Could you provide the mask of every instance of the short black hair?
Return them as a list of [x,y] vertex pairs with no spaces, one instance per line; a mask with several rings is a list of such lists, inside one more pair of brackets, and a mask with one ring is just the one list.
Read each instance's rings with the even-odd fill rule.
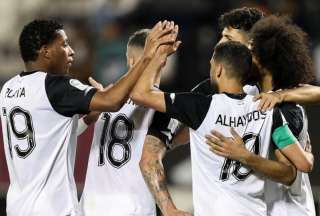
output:
[[25,25],[20,35],[19,40],[19,44],[21,56],[24,62],[35,61],[38,57],[38,52],[43,45],[49,44],[56,39],[57,35],[56,32],[63,29],[63,25],[53,20],[35,20]]
[[231,27],[235,29],[239,29],[245,31],[245,32],[249,32],[255,23],[264,17],[264,15],[262,11],[258,9],[254,8],[243,7],[241,8],[237,8],[225,13],[220,16],[218,21],[220,30],[222,30],[226,27]]
[[148,35],[150,31],[150,29],[143,29],[139,30],[133,33],[129,38],[128,42],[128,46],[134,46],[144,48],[145,42]]
[[232,41],[228,41],[226,42],[220,43],[215,47],[214,52],[213,59],[217,62],[222,63],[226,69],[229,77],[234,77],[240,80],[242,84],[245,84],[249,75],[251,69],[252,63],[252,56],[250,50],[244,45],[239,42]]
[[314,71],[309,47],[307,34],[300,28],[296,24],[295,26],[289,18],[272,15],[267,17],[256,23],[251,32],[252,42],[252,52],[261,67],[267,69],[272,74],[273,80],[273,86],[274,90],[297,87],[301,83],[310,83],[314,78]]

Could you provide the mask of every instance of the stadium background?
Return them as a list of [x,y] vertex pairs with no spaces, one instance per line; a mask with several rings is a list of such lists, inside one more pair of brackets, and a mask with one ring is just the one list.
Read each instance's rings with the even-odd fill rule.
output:
[[[18,37],[23,25],[35,18],[48,18],[56,19],[65,24],[65,28],[71,45],[75,51],[75,62],[72,68],[72,75],[86,82],[89,75],[94,77],[104,84],[112,83],[126,71],[126,60],[125,56],[126,44],[129,35],[139,28],[149,28],[160,19],[173,19],[180,27],[180,38],[183,43],[179,51],[169,63],[162,81],[162,89],[173,91],[187,91],[208,76],[209,62],[213,48],[219,37],[217,22],[218,16],[224,12],[233,8],[245,6],[252,7],[257,7],[268,13],[287,14],[310,35],[312,52],[314,60],[318,83],[320,83],[320,2],[316,0],[266,0],[262,1],[246,0],[240,1],[226,0],[79,0],[23,0],[0,0],[0,87],[8,79],[18,73],[24,68],[19,55],[18,42]],[[189,152],[189,147],[185,146],[169,153],[165,160],[165,165],[168,176],[169,184],[174,199],[179,207],[186,210],[192,210],[191,189],[191,174]],[[306,106],[309,119],[309,129],[315,157],[315,167],[310,176],[316,200],[320,194],[320,177],[319,162],[320,148],[319,118],[320,105]],[[93,131],[92,127],[79,138],[75,175],[78,185],[79,194],[81,194],[85,177],[87,160]],[[8,177],[1,136],[0,155],[0,215],[5,215],[5,197],[8,185]]]

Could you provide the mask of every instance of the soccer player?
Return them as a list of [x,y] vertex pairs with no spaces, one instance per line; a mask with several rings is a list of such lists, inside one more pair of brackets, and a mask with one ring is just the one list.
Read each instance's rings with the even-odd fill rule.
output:
[[[270,90],[286,89],[296,87],[301,83],[307,83],[311,81],[314,76],[312,68],[312,62],[305,39],[305,33],[298,27],[291,23],[287,19],[274,16],[271,16],[256,23],[252,30],[252,51],[260,70],[270,77],[269,82]],[[268,215],[274,216],[279,215],[279,211],[283,215],[296,215],[315,216],[315,210],[313,197],[309,178],[307,173],[298,172],[296,178],[290,187],[285,186],[268,180],[266,185],[266,199],[268,203]],[[228,139],[220,133],[214,132],[215,137],[211,136],[208,137],[208,142],[216,154],[238,161],[259,173],[264,174],[270,170],[270,165],[268,161],[248,151],[237,133],[233,133],[234,139]],[[275,108],[280,108],[287,122],[287,128],[291,128],[293,135],[292,139],[300,142],[302,149],[310,150],[310,141],[307,132],[307,120],[303,108],[295,103],[284,103]],[[298,169],[303,170],[299,165],[303,164],[292,149],[292,145],[285,145],[275,151],[275,155],[279,157],[280,151],[287,151],[289,160],[280,155],[283,161],[291,162],[296,165]],[[310,153],[306,153],[308,160],[305,171],[311,171],[313,164],[313,155]],[[285,132],[280,130],[277,132],[279,137]],[[273,135],[273,141],[277,140],[277,135]],[[266,105],[270,101],[264,101]]]
[[7,196],[7,216],[13,216],[46,215],[50,216],[65,215],[77,215],[77,208],[78,204],[76,187],[73,174],[76,144],[77,114],[84,114],[90,111],[118,111],[127,100],[129,93],[144,69],[149,63],[160,44],[173,42],[170,36],[172,29],[167,28],[164,22],[157,23],[148,36],[144,51],[143,56],[126,74],[107,91],[99,91],[76,80],[65,76],[73,62],[74,52],[70,46],[62,25],[54,21],[40,20],[35,20],[26,25],[20,34],[19,41],[21,55],[25,65],[25,71],[15,76],[5,83],[0,93],[1,115],[5,154],[10,176],[10,184]]
[[[267,211],[264,199],[264,187],[265,179],[245,167],[240,163],[211,153],[205,141],[205,134],[214,129],[224,134],[229,134],[230,128],[235,127],[236,132],[241,133],[248,148],[263,157],[267,157],[271,138],[270,134],[274,134],[280,129],[286,126],[279,109],[263,112],[257,110],[258,102],[252,102],[253,96],[246,95],[243,90],[243,85],[251,67],[251,53],[246,46],[238,42],[225,42],[217,45],[210,63],[211,63],[210,75],[212,84],[217,86],[219,93],[209,97],[203,95],[191,93],[167,93],[152,90],[154,77],[161,67],[161,63],[166,55],[161,52],[161,46],[157,57],[153,59],[139,79],[130,96],[134,102],[153,108],[178,120],[190,127],[190,137],[193,186],[193,199],[195,215],[205,216],[214,214],[221,215],[266,215]],[[279,148],[283,145],[282,141],[284,140],[291,145],[295,146],[290,133],[285,133],[275,143]]]
[[[84,190],[80,202],[83,215],[92,216],[108,215],[127,216],[133,215],[146,216],[156,216],[155,202],[144,181],[139,168],[139,163],[143,145],[146,134],[154,113],[154,110],[141,106],[136,105],[133,101],[129,99],[118,112],[105,112],[101,114],[95,126],[93,140],[90,153]],[[133,67],[143,55],[143,50],[146,38],[149,33],[149,29],[144,29],[134,33],[129,39],[127,47],[127,61],[129,68]],[[159,86],[160,78],[160,74],[156,78],[155,85]],[[169,24],[174,26],[174,23]]]

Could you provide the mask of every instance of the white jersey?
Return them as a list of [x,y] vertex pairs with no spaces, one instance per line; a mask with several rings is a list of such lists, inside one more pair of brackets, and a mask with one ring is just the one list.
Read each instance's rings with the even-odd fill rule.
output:
[[24,72],[14,77],[5,83],[0,95],[1,113],[1,120],[3,133],[5,154],[10,178],[10,184],[7,196],[7,216],[59,216],[76,215],[78,203],[76,187],[73,175],[75,158],[76,143],[77,113],[87,113],[91,97],[95,91],[90,87],[82,84],[76,80],[61,76],[57,76],[35,71],[36,72]]
[[190,127],[190,137],[193,185],[193,193],[194,215],[199,216],[224,215],[225,216],[264,216],[267,214],[267,208],[264,197],[265,178],[254,172],[250,169],[245,168],[241,163],[219,156],[211,152],[205,141],[205,135],[210,133],[211,130],[216,130],[227,136],[231,137],[230,128],[233,127],[242,137],[246,144],[246,148],[262,157],[267,158],[271,141],[271,135],[274,130],[284,124],[281,114],[279,110],[271,110],[266,112],[258,111],[257,108],[258,102],[252,102],[253,96],[244,95],[217,94],[210,97],[203,96],[190,93],[182,93],[180,94],[165,94],[166,106],[166,113],[171,117],[177,119]]
[[96,123],[94,131],[94,135],[90,153],[86,178],[84,189],[80,203],[83,214],[87,216],[115,215],[116,216],[152,216],[156,215],[155,202],[145,183],[139,167],[139,163],[146,134],[152,118],[154,111],[144,107],[135,105],[130,99],[118,112],[112,113],[102,113]]
[[[295,180],[293,184],[289,187],[280,183],[275,182],[267,178],[265,193],[267,205],[268,212],[268,216],[289,216],[293,215],[310,216],[316,216],[312,190],[308,174],[303,172],[297,171],[297,175]],[[298,107],[292,109],[297,111],[296,116],[302,117],[297,121],[304,125],[302,125],[301,131],[296,132],[296,137],[304,150],[306,143],[309,139],[308,130],[308,123],[306,115],[304,110],[301,106],[297,106]],[[254,85],[246,85],[243,89],[247,94],[251,95],[255,95],[259,94],[259,90],[258,86]],[[286,115],[286,121],[289,121],[289,127],[292,127],[296,121],[295,120],[291,122],[289,117],[293,115]],[[270,149],[270,154],[273,155],[274,153],[274,149]],[[282,110],[282,114],[286,112],[286,110]]]
[[[308,174],[297,171],[297,175],[295,180],[291,186],[286,186],[282,184],[267,180],[266,185],[266,199],[268,206],[268,216],[290,216],[294,215],[305,216],[316,216],[313,196],[309,178]],[[309,140],[308,129],[308,124],[304,109],[300,106],[292,105],[291,112],[296,115],[290,115],[297,118],[290,122],[292,127],[295,121],[301,123],[296,126],[298,129],[295,134],[297,138],[303,149],[304,149],[306,145]],[[285,119],[290,121],[290,116]]]

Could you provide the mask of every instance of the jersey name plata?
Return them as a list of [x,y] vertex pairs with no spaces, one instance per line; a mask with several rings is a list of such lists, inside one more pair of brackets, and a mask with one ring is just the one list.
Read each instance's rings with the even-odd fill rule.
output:
[[7,88],[5,95],[6,98],[15,98],[26,97],[25,88],[24,87],[17,89],[13,89]]
[[255,110],[255,111],[250,112],[245,115],[239,116],[233,116],[223,115],[219,114],[215,122],[215,124],[218,124],[229,127],[237,127],[241,126],[242,127],[246,125],[252,121],[257,121],[260,119],[265,119],[266,117],[266,113],[264,112]]

